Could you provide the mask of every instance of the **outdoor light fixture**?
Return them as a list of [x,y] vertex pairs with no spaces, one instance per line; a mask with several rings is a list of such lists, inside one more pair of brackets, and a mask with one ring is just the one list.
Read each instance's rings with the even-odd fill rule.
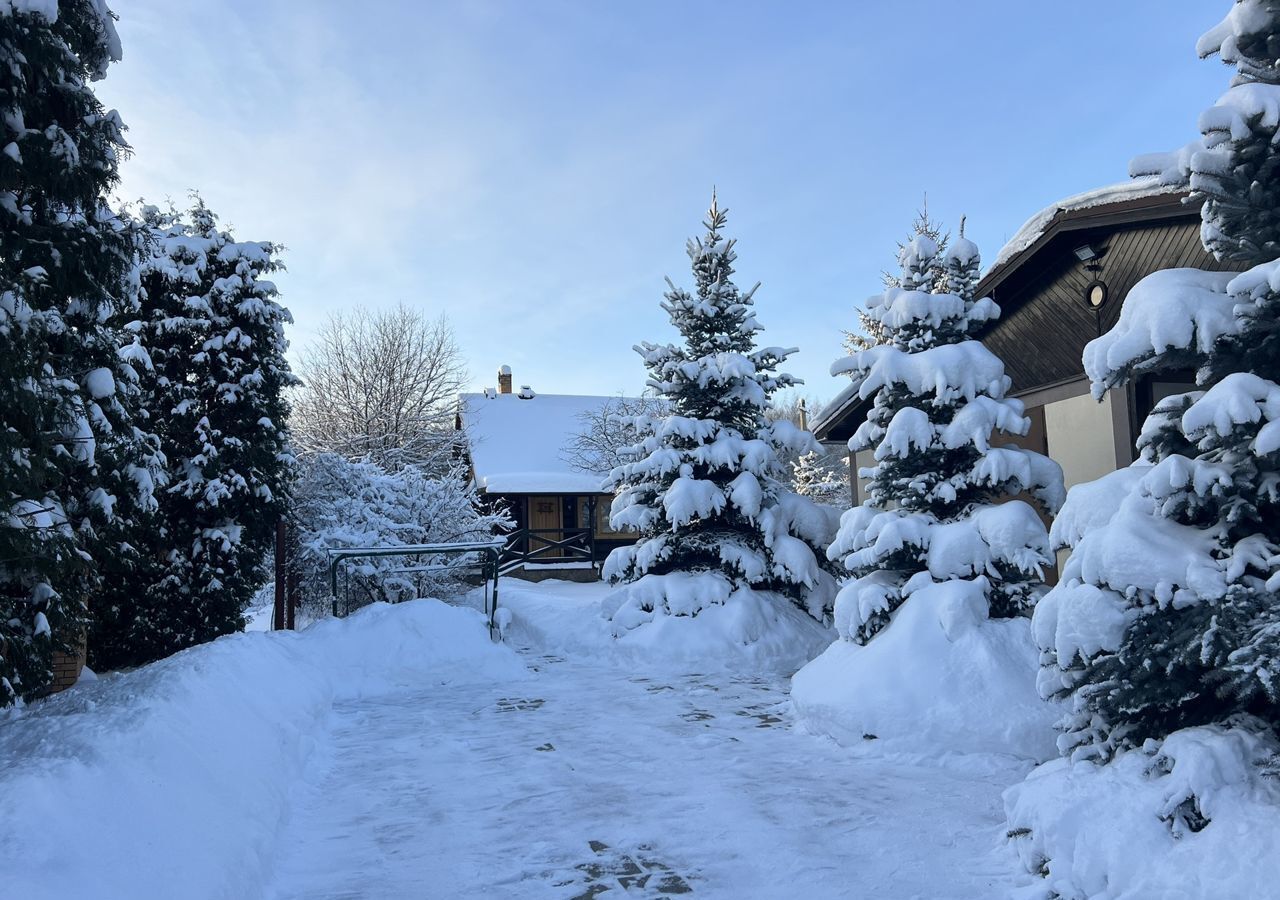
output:
[[1107,300],[1108,292],[1106,284],[1101,281],[1093,281],[1085,288],[1084,297],[1087,306],[1092,309],[1097,310],[1101,308]]
[[1093,259],[1099,255],[1091,245],[1087,244],[1079,247],[1074,250],[1075,256],[1082,262],[1087,262]]

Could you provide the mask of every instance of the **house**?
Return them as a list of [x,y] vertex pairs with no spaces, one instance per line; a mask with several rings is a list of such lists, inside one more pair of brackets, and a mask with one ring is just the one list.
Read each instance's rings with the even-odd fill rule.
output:
[[[1191,371],[1143,377],[1126,387],[1108,391],[1100,403],[1092,398],[1081,360],[1085,345],[1115,325],[1125,296],[1138,280],[1160,269],[1183,267],[1225,271],[1237,267],[1216,261],[1200,244],[1199,203],[1188,201],[1185,190],[1157,184],[1154,179],[1141,179],[1067,198],[1032,217],[1006,245],[978,284],[978,296],[990,296],[1001,306],[1002,316],[978,336],[1003,361],[1013,384],[1009,395],[1023,400],[1031,425],[1028,435],[1012,442],[1046,454],[1062,466],[1067,487],[1097,478],[1134,461],[1140,425],[1157,401],[1194,385]],[[856,384],[851,384],[817,415],[813,429],[818,439],[847,441],[867,415],[871,400],[859,398]],[[861,451],[851,461],[851,493],[854,506],[865,499],[866,482],[857,478],[857,469],[873,465],[872,451]]]
[[492,503],[504,506],[515,523],[503,556],[503,572],[536,580],[549,577],[581,580],[598,578],[601,564],[613,548],[634,542],[635,535],[611,530],[608,519],[612,495],[602,487],[604,474],[579,470],[568,461],[570,444],[587,427],[584,418],[597,413],[615,397],[538,394],[526,385],[514,392],[511,367],[503,365],[498,371],[498,388],[461,395],[455,427],[465,431],[472,477],[479,491]]

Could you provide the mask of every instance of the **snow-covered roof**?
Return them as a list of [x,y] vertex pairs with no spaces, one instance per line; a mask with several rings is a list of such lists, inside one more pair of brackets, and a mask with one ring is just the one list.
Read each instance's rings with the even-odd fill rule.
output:
[[527,399],[515,393],[467,393],[460,397],[460,411],[470,444],[470,450],[477,486],[490,493],[523,493],[578,494],[602,493],[602,476],[575,470],[565,459],[566,449],[574,436],[584,430],[581,415],[597,411],[612,398],[599,396],[535,394]]
[[812,432],[822,440],[828,429],[850,408],[860,402],[859,392],[861,384],[860,380],[854,379],[847,384],[836,396],[819,411],[812,423]]
[[1155,174],[1080,193],[1056,202],[1028,219],[1000,251],[992,265],[993,270],[1005,264],[1018,254],[1032,246],[1042,237],[1059,214],[1094,208],[1137,199],[1184,192],[1187,186],[1181,184],[1169,184]]

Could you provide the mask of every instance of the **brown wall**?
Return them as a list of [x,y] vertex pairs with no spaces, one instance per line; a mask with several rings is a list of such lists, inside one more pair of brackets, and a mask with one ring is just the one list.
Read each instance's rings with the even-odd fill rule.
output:
[[[1005,364],[1016,394],[1083,377],[1082,354],[1086,344],[1115,325],[1125,296],[1137,281],[1154,271],[1178,266],[1217,270],[1234,268],[1217,262],[1200,244],[1198,217],[1192,209],[1180,220],[1075,231],[1061,235],[994,290],[992,295],[1004,314],[981,339]],[[1086,287],[1097,278],[1107,284],[1109,297],[1100,314],[1088,308],[1083,299]],[[1073,249],[1084,244],[1103,249],[1100,272],[1092,272],[1075,257]]]

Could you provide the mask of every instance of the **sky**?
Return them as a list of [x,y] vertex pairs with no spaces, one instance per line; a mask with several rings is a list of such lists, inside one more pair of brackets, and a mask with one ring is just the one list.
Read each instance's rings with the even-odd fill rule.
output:
[[498,365],[512,365],[516,382],[543,393],[636,394],[646,376],[633,344],[677,338],[660,306],[665,277],[691,284],[685,240],[698,233],[714,184],[738,244],[737,281],[744,289],[759,281],[756,303],[764,344],[800,348],[784,367],[807,382],[802,392],[821,402],[844,386],[827,373],[862,302],[876,292],[926,195],[930,214],[955,228],[961,215],[988,262],[1028,217],[1066,195],[1125,180],[1132,155],[1181,146],[1195,136],[1198,113],[1227,88],[1227,68],[1195,57],[1194,40],[1227,12],[1228,0],[1077,0],[1069,5],[1024,0],[704,3],[585,0],[214,0],[113,0],[125,56],[96,87],[104,103],[121,111],[134,153],[122,168],[121,198],[181,202],[195,189],[241,239],[283,243],[288,270],[276,279],[294,319],[291,354],[302,353],[331,313],[405,304],[451,321],[476,388],[493,385]]

